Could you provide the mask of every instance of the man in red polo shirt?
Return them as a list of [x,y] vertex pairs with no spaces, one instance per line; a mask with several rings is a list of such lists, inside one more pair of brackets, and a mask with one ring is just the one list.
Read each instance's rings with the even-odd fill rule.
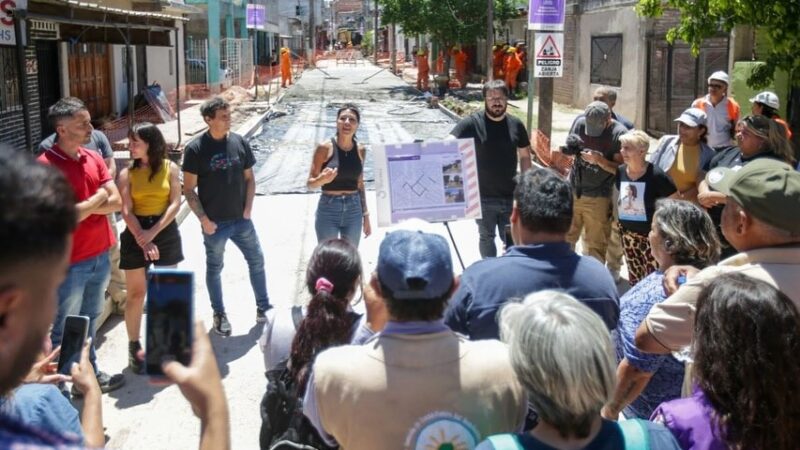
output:
[[[60,345],[63,335],[64,322],[67,315],[89,316],[90,321],[89,333],[93,340],[96,332],[96,320],[103,311],[104,293],[110,277],[110,266],[108,250],[116,240],[105,215],[120,210],[121,202],[119,193],[101,156],[82,146],[90,141],[93,128],[90,121],[91,117],[83,102],[76,98],[64,98],[49,108],[48,117],[57,131],[56,143],[38,158],[40,162],[54,166],[63,172],[73,189],[75,197],[79,223],[74,233],[68,273],[58,290],[58,307],[50,338],[54,347]],[[110,375],[97,369],[95,350],[92,344],[90,355],[102,392],[108,392],[124,385],[123,374]]]

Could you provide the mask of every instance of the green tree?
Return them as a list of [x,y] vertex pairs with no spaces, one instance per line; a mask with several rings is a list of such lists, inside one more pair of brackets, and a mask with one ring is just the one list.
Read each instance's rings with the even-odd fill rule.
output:
[[[485,35],[487,15],[487,0],[378,0],[382,8],[382,22],[387,23],[393,23],[401,26],[406,35],[426,34],[447,49],[456,44],[471,44]],[[521,0],[495,0],[495,19],[501,22],[508,20],[515,12],[512,6]]]
[[657,17],[663,14],[664,8],[674,8],[680,11],[681,15],[680,25],[668,31],[667,40],[671,43],[680,38],[690,44],[693,54],[697,56],[702,40],[713,36],[721,30],[729,33],[736,25],[748,25],[756,27],[769,38],[771,48],[761,58],[765,63],[755,68],[746,82],[752,87],[760,88],[769,84],[773,80],[776,69],[782,69],[789,73],[793,84],[800,87],[800,0],[639,0],[636,11],[641,15],[649,17]]

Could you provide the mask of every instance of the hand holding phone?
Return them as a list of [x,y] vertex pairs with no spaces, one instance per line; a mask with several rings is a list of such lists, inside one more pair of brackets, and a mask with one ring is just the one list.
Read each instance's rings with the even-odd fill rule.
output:
[[165,362],[176,361],[189,366],[192,357],[193,325],[193,272],[170,269],[154,269],[149,273],[147,300],[145,370],[149,376],[164,377],[162,366]]
[[60,354],[57,371],[60,375],[71,375],[71,367],[73,363],[79,363],[82,350],[87,340],[89,325],[89,318],[85,316],[75,316],[71,315],[66,317],[63,330]]
[[91,391],[96,391],[99,395],[100,389],[94,368],[91,364],[89,357],[91,342],[91,337],[85,341],[80,354],[79,362],[72,364],[69,369],[74,386],[85,396]]

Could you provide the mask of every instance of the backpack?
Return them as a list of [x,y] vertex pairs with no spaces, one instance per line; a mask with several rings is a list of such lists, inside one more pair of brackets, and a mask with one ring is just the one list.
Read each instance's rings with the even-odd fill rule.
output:
[[[261,401],[260,408],[262,423],[259,439],[261,450],[282,450],[286,449],[315,450],[327,450],[332,448],[325,444],[307,418],[303,415],[302,400],[297,394],[298,387],[287,366],[288,359],[283,361],[275,368],[266,372],[268,382],[266,391]],[[294,326],[296,330],[303,318],[301,307],[295,305],[291,311]]]
[[[625,443],[624,450],[650,450],[649,437],[649,433],[647,428],[646,421],[639,419],[628,419],[616,423],[622,433]],[[517,438],[514,434],[507,433],[491,436],[487,439],[496,450],[524,450]]]

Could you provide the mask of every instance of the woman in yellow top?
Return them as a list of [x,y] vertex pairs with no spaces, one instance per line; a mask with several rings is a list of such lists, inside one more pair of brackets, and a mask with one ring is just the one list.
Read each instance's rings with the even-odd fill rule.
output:
[[697,108],[688,108],[673,122],[678,122],[678,134],[665,136],[661,138],[650,162],[659,168],[671,178],[678,190],[678,198],[691,201],[697,203],[698,188],[699,182],[703,180],[709,164],[716,152],[706,144],[706,138],[708,133],[706,113]]
[[120,268],[126,271],[127,299],[125,309],[125,319],[129,342],[129,366],[134,373],[140,373],[142,368],[136,354],[142,348],[139,340],[143,305],[146,289],[146,269],[151,264],[162,267],[174,267],[183,259],[181,239],[175,219],[179,209],[181,192],[178,166],[166,158],[166,145],[163,135],[155,125],[146,122],[134,125],[128,136],[130,153],[132,161],[131,165],[120,173],[118,183],[122,201],[122,215],[127,227],[120,237]]

